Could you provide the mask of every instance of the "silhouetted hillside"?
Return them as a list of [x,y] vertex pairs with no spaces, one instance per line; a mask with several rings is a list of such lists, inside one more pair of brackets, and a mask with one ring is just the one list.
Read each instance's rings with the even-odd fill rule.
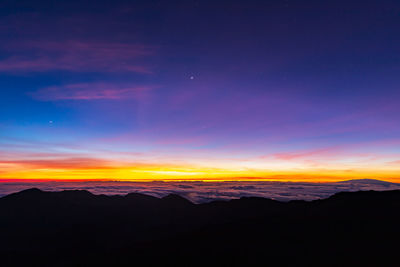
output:
[[400,263],[397,258],[398,243],[400,239],[400,191],[377,192],[373,191],[339,193],[327,199],[309,202],[301,201],[282,202],[261,198],[244,198],[228,201],[218,201],[202,204],[195,204],[177,195],[170,195],[160,199],[150,196],[134,193],[123,196],[94,195],[87,191],[79,190],[56,192],[47,192],[36,189],[30,189],[0,198],[0,266],[139,266],[153,265],[170,266],[367,266],[396,266]]

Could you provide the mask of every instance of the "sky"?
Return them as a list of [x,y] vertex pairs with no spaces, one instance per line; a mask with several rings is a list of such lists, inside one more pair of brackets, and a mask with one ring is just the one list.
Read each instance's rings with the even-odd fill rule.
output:
[[90,1],[2,0],[0,6],[0,180],[7,181],[18,179],[49,180],[71,180],[174,181],[179,180],[224,181],[229,180],[326,182],[370,178],[400,183],[400,2],[396,0],[356,1],[253,1],[151,1]]

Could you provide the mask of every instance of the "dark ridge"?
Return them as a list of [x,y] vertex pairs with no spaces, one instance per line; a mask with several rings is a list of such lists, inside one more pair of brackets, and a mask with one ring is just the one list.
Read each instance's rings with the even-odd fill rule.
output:
[[73,190],[69,190],[55,191],[51,191],[54,193],[61,192],[59,193],[65,194],[69,194],[73,195],[71,194],[82,195],[95,195],[90,192],[91,191],[79,189],[75,189]]
[[46,191],[36,188],[30,188],[1,197],[0,200],[12,197],[24,198],[29,196],[43,196],[65,198],[96,198],[100,196],[103,198],[107,198],[120,197],[131,200],[142,200],[153,201],[162,200],[163,202],[176,203],[185,203],[195,205],[204,205],[218,203],[232,203],[251,204],[264,203],[275,204],[279,203],[316,202],[340,199],[348,200],[349,199],[360,199],[369,200],[373,197],[372,201],[381,198],[395,197],[399,194],[400,190],[394,190],[376,191],[372,190],[358,191],[345,191],[336,193],[325,199],[314,200],[310,201],[298,200],[293,200],[286,202],[260,197],[242,197],[239,199],[221,200],[217,200],[201,204],[195,204],[189,200],[177,194],[169,194],[161,198],[161,199],[150,195],[139,193],[129,193],[123,196],[119,195],[96,195],[87,190],[73,190],[51,191]]
[[27,189],[20,192],[21,193],[25,193],[23,194],[30,193],[37,193],[44,192],[40,189],[36,188],[29,188],[31,189]]
[[133,203],[136,205],[157,205],[161,200],[162,199],[153,196],[137,193],[130,193],[124,196],[123,195],[123,200],[128,201],[129,203]]
[[242,197],[239,199],[233,199],[229,201],[234,202],[238,202],[255,203],[263,202],[266,203],[266,202],[273,203],[282,203],[279,201],[267,198],[259,197]]
[[64,190],[62,191],[57,192],[53,192],[51,193],[55,195],[58,194],[61,196],[72,197],[91,197],[96,196],[89,191],[85,190]]
[[123,196],[94,195],[84,190],[47,192],[36,189],[29,189],[0,198],[0,266],[398,266],[397,250],[400,237],[400,190],[382,191],[341,192],[322,200],[281,202],[265,198],[249,197],[227,201],[217,201],[197,205],[174,193],[162,198],[133,193]]
[[155,200],[159,199],[159,198],[149,195],[138,193],[127,193],[129,194],[125,195],[125,198],[130,199],[141,199],[145,200],[143,199],[150,200]]
[[322,201],[333,200],[339,200],[339,199],[348,201],[351,200],[377,201],[382,199],[386,199],[394,197],[398,197],[400,190],[387,190],[383,191],[365,190],[366,191],[345,192],[338,192],[331,196],[326,199],[322,199]]
[[45,191],[40,190],[42,189],[34,188],[29,188],[31,189],[22,190],[22,191],[11,194],[12,195],[30,195],[44,193]]
[[166,196],[161,199],[165,202],[168,202],[170,204],[182,204],[187,205],[191,205],[195,204],[193,203],[187,199],[177,194],[170,194]]
[[51,191],[46,191],[36,188],[30,188],[1,197],[0,199],[4,198],[15,197],[22,198],[30,196],[46,196],[72,198],[95,198],[101,196],[104,198],[110,198],[118,196],[131,200],[143,200],[152,201],[163,200],[164,202],[175,203],[184,203],[196,205],[204,205],[218,203],[244,203],[248,204],[267,203],[273,204],[280,203],[317,202],[338,199],[362,199],[369,200],[372,196],[376,200],[380,198],[385,198],[399,195],[400,190],[394,190],[376,191],[372,190],[358,191],[345,191],[336,193],[325,199],[314,200],[310,201],[298,200],[292,200],[288,202],[284,202],[267,198],[259,197],[242,197],[239,199],[221,200],[217,200],[201,204],[195,204],[189,200],[177,194],[169,194],[161,198],[161,199],[150,195],[139,193],[129,193],[124,196],[118,195],[96,195],[87,190],[73,190]]
[[38,196],[42,196],[50,192],[46,192],[41,190],[37,188],[31,188],[29,189],[23,190],[19,192],[9,194],[2,197],[0,197],[0,202],[1,200],[10,199],[29,198],[30,198]]

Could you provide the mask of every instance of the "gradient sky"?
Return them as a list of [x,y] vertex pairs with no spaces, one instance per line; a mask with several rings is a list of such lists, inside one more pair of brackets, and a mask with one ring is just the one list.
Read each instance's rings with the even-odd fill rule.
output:
[[400,4],[399,0],[353,1],[150,1],[49,1],[1,0],[0,5],[0,179],[98,179],[129,180],[178,179],[223,180],[260,179],[294,181],[334,181],[355,178],[372,178],[400,182]]

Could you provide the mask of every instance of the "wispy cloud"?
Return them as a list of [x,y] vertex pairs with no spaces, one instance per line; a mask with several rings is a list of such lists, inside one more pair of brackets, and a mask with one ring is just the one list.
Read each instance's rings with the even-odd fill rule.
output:
[[145,100],[148,96],[150,92],[154,87],[150,86],[144,86],[122,85],[98,82],[96,83],[85,83],[71,84],[60,86],[55,86],[44,88],[30,94],[36,99],[44,101],[71,100],[99,100],[106,99],[111,100],[130,99]]
[[277,153],[273,155],[276,158],[282,160],[286,160],[305,159],[309,158],[318,157],[337,156],[340,151],[342,152],[339,146],[337,147],[331,147],[318,149],[301,151],[284,153]]
[[400,160],[398,160],[394,161],[388,162],[389,165],[398,166],[400,166]]
[[3,49],[7,51],[10,56],[0,61],[0,72],[43,72],[59,70],[78,72],[132,72],[146,74],[152,73],[151,68],[143,62],[143,58],[153,55],[155,52],[155,48],[139,44],[110,43],[100,42],[68,41],[66,42],[28,42],[13,44],[3,45]]

